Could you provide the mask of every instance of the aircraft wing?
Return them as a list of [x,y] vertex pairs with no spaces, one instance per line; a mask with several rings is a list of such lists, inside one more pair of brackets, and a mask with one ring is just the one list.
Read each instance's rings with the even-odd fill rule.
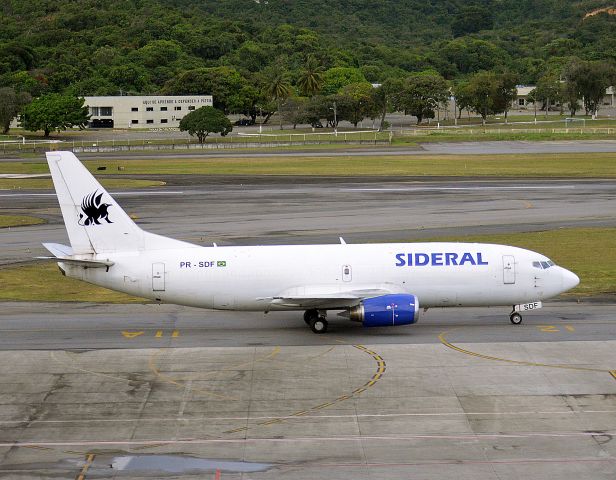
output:
[[407,293],[400,285],[393,284],[386,284],[358,286],[351,289],[346,289],[342,286],[338,285],[319,285],[290,288],[279,294],[271,297],[263,297],[258,299],[268,304],[273,310],[277,307],[304,309],[311,309],[315,308],[328,309],[340,309],[352,307],[359,304],[364,299],[384,295],[398,293]]

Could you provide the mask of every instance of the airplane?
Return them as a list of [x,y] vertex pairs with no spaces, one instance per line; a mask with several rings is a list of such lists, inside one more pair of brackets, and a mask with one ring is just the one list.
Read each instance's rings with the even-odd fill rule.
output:
[[414,243],[348,244],[340,237],[340,244],[264,246],[201,246],[144,231],[131,219],[72,152],[59,151],[46,153],[51,174],[71,246],[47,243],[42,244],[55,256],[42,258],[55,260],[64,275],[114,290],[156,301],[211,309],[245,311],[304,311],[304,319],[314,333],[322,334],[328,330],[327,312],[334,311],[367,327],[407,325],[417,323],[421,304],[424,310],[432,307],[511,306],[510,320],[513,325],[522,323],[522,312],[542,308],[542,301],[575,287],[579,282],[578,276],[538,253],[513,246],[476,243]]

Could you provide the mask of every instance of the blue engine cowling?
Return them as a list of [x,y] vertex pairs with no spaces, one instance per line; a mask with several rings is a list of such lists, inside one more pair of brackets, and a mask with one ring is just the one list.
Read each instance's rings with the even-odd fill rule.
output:
[[350,310],[350,316],[351,320],[360,322],[366,327],[375,327],[405,325],[416,323],[419,316],[419,304],[417,296],[410,294],[390,294],[366,299]]

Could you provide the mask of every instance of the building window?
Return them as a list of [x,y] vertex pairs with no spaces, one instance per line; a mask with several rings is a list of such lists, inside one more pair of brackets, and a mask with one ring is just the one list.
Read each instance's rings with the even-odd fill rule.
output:
[[154,111],[153,107],[146,107],[146,111],[150,112]]
[[131,124],[138,124],[138,120],[133,119],[132,121],[131,119]]
[[132,107],[131,110],[133,112],[137,112],[139,111],[138,107]]
[[520,98],[518,101],[519,106],[524,106],[525,104],[525,100],[524,98]]
[[160,111],[167,111],[167,107],[165,106],[161,107],[160,106]]
[[189,105],[188,110],[191,111],[195,110],[195,106],[190,106]]
[[181,106],[175,106],[174,109],[175,111],[179,111],[181,110]]
[[168,121],[167,119],[161,119],[161,124],[165,124],[169,122]]
[[146,120],[146,123],[149,124],[153,124],[154,122],[154,120],[150,119]]
[[93,116],[99,116],[99,107],[90,107],[90,115]]
[[113,107],[100,107],[100,116],[112,116],[113,114]]

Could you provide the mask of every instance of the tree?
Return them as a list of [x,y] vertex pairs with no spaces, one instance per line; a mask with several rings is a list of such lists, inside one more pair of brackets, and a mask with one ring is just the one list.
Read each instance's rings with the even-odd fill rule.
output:
[[204,143],[206,137],[211,133],[219,133],[224,136],[231,132],[233,128],[230,121],[222,111],[210,106],[204,106],[189,113],[181,119],[179,127],[181,131],[187,131],[192,136],[197,136],[200,143]]
[[534,111],[534,122],[536,125],[537,121],[537,104],[538,100],[537,96],[536,87],[529,92],[527,96],[527,100],[532,103],[533,103]]
[[220,67],[202,68],[185,71],[168,82],[166,84],[162,91],[163,94],[172,95],[197,95],[208,94],[213,96],[214,107],[222,110],[227,114],[236,109],[238,105],[246,104],[237,96],[247,92],[241,89],[248,83],[236,69],[225,66]]
[[475,5],[461,7],[459,12],[455,16],[451,27],[454,37],[458,37],[477,32],[486,29],[491,29],[493,25],[493,12],[487,8]]
[[31,98],[29,94],[25,92],[21,92],[17,93],[13,88],[8,87],[6,88],[0,88],[0,126],[5,135],[9,130],[11,121],[18,115],[23,107],[31,101]]
[[481,115],[484,126],[488,115],[497,113],[493,100],[496,94],[497,85],[495,73],[489,72],[482,72],[473,76],[470,80],[467,87],[469,106],[472,110]]
[[345,97],[345,101],[341,102],[338,99],[337,104],[341,104],[346,106],[346,111],[344,110],[339,115],[337,120],[344,119],[350,121],[356,128],[358,123],[362,121],[365,117],[376,118],[378,115],[379,109],[374,100],[374,89],[370,83],[365,82],[350,84],[342,88],[339,95],[341,97]]
[[374,103],[380,108],[381,114],[381,119],[379,128],[379,132],[384,130],[386,113],[399,110],[399,99],[403,84],[401,79],[395,78],[388,78],[378,87],[374,91]]
[[289,97],[292,91],[291,85],[289,82],[287,72],[281,68],[271,68],[266,75],[265,94],[271,99],[277,103],[277,110],[280,120],[280,129],[283,130],[283,120],[281,112],[281,105],[284,100]]
[[586,62],[584,61],[570,66],[568,73],[568,80],[574,83],[577,91],[583,99],[586,111],[594,116],[596,115],[607,88],[616,82],[616,68],[613,66],[604,62]]
[[34,100],[23,109],[22,126],[26,129],[32,131],[44,130],[44,137],[49,137],[51,131],[61,131],[76,126],[82,129],[86,126],[89,118],[88,107],[84,105],[84,99],[73,96],[66,96],[59,94],[49,94],[40,97]]
[[333,95],[338,93],[344,86],[354,83],[366,82],[362,71],[356,68],[344,67],[335,67],[326,71],[323,75],[323,85],[321,91],[323,95]]
[[460,82],[454,85],[452,89],[453,95],[455,99],[455,106],[458,111],[457,118],[460,119],[462,115],[462,111],[465,109],[472,109],[473,100],[471,91],[468,82],[464,81],[465,82]]
[[439,74],[431,73],[424,74],[416,74],[409,77],[404,81],[403,87],[400,98],[400,105],[405,112],[417,117],[419,125],[424,118],[434,118],[434,110],[448,99],[449,93],[449,89],[446,81]]
[[307,59],[304,67],[297,81],[297,85],[301,93],[307,97],[311,97],[315,95],[320,91],[323,84],[323,69],[314,56],[310,55]]
[[463,89],[464,102],[467,107],[480,114],[484,125],[488,115],[505,112],[505,115],[511,106],[511,103],[517,94],[517,90],[515,86],[515,76],[508,74],[497,74],[493,72],[480,72],[472,77]]
[[505,113],[505,123],[508,124],[508,112],[512,106],[512,102],[517,98],[517,76],[511,73],[500,74],[497,88],[496,99],[496,108],[499,109]]
[[309,102],[309,99],[305,97],[289,97],[283,106],[281,114],[286,122],[291,123],[294,130],[298,124],[306,122],[306,108]]
[[441,56],[456,67],[457,71],[464,74],[493,69],[493,68],[506,62],[508,56],[507,52],[490,42],[469,37],[461,37],[453,40],[444,45],[440,52]]
[[534,91],[534,98],[537,100],[542,102],[545,109],[545,116],[547,117],[551,106],[562,101],[562,87],[559,78],[554,73],[549,73],[540,78]]

